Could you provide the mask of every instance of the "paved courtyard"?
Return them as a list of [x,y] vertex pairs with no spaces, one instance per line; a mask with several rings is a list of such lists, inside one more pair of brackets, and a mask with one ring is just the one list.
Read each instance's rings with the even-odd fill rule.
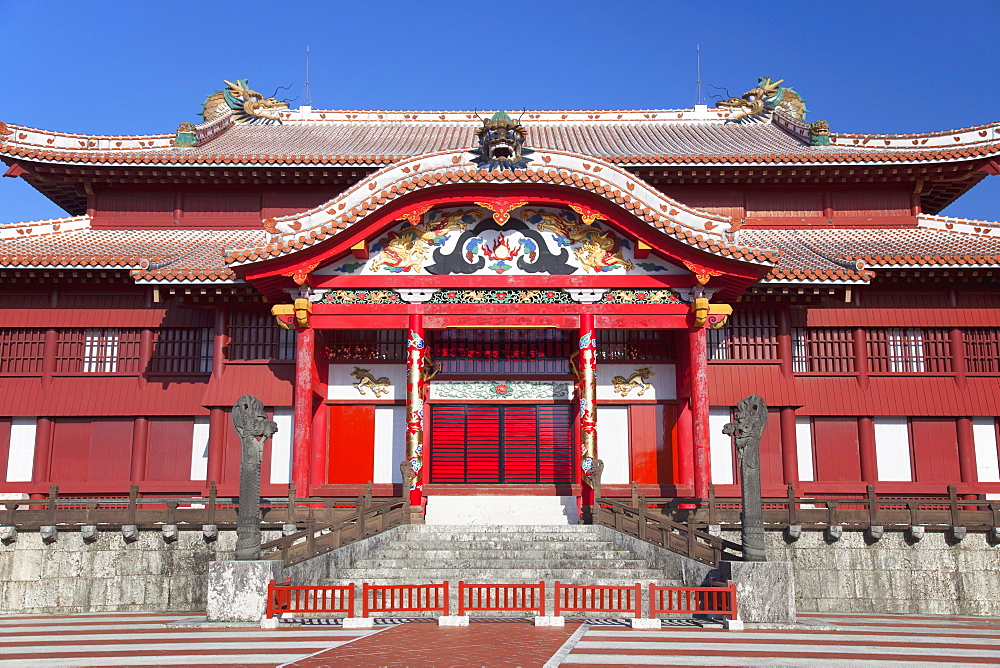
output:
[[612,622],[569,623],[563,628],[534,627],[526,620],[476,620],[468,627],[440,627],[427,620],[382,625],[367,631],[344,630],[337,624],[303,620],[271,630],[209,626],[190,613],[109,613],[97,614],[2,616],[0,622],[0,666],[241,666],[317,668],[327,666],[367,668],[380,666],[445,668],[537,666],[858,666],[951,666],[1000,664],[1000,619],[990,618],[884,615],[800,615],[802,623],[795,629],[753,629],[735,633],[689,621],[667,622],[662,630],[640,631]]

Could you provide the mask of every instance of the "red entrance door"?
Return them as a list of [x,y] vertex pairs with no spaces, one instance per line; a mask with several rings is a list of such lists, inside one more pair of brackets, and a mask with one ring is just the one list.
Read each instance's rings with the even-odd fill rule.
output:
[[430,482],[442,484],[508,484],[571,483],[573,476],[573,461],[571,407],[567,405],[508,405],[439,405],[431,407]]

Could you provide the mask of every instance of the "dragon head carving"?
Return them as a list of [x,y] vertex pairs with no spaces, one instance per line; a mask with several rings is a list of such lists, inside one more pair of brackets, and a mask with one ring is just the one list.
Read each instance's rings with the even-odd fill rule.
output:
[[807,112],[805,102],[798,93],[789,88],[782,87],[783,79],[775,81],[768,77],[759,77],[757,87],[748,91],[741,97],[731,97],[727,100],[715,103],[717,108],[728,109],[734,112],[727,120],[736,122],[761,121],[768,121],[776,110],[792,118],[803,121]]
[[209,121],[219,116],[228,110],[232,111],[235,121],[239,123],[264,124],[281,123],[279,112],[288,108],[288,103],[277,100],[273,97],[265,97],[261,94],[249,88],[247,79],[237,79],[236,82],[224,81],[227,87],[225,90],[215,92],[206,99],[201,114],[205,121]]
[[533,151],[524,147],[527,131],[519,122],[511,119],[505,111],[497,111],[490,119],[484,120],[481,128],[477,131],[478,147],[470,152],[476,156],[473,160],[479,167],[485,169],[506,168],[515,169],[525,167],[531,159],[525,157]]

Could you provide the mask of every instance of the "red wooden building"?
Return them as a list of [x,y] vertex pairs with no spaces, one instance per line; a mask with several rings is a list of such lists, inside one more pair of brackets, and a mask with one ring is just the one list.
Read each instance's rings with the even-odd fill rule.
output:
[[756,391],[773,410],[762,444],[764,495],[783,494],[788,481],[802,494],[854,494],[872,483],[885,494],[937,495],[952,483],[966,496],[999,492],[997,421],[1000,409],[999,223],[940,217],[938,212],[999,167],[1000,124],[915,135],[831,133],[823,121],[807,124],[794,92],[764,78],[758,88],[715,109],[527,112],[515,121],[503,113],[325,111],[262,100],[242,79],[209,100],[201,125],[182,124],[175,134],[89,137],[0,123],[0,155],[9,176],[23,179],[65,209],[69,217],[0,227],[0,493],[43,494],[55,482],[63,493],[120,494],[135,482],[143,494],[201,493],[213,479],[223,494],[235,493],[240,448],[226,411],[246,391],[261,397],[280,428],[265,452],[263,492],[277,496],[294,480],[300,495],[345,496],[372,480],[376,495],[399,494],[402,462],[415,473],[412,496],[426,503],[428,522],[473,521],[486,505],[531,519],[573,516],[599,470],[604,495],[627,494],[632,481],[649,496],[704,496],[711,481],[721,496],[737,494],[733,447],[721,429],[739,398]]

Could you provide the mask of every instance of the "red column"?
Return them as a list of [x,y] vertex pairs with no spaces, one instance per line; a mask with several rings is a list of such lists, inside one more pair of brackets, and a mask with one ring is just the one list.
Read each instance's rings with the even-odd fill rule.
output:
[[422,504],[423,448],[424,403],[423,392],[424,361],[427,353],[421,314],[410,313],[408,320],[407,361],[406,420],[407,424],[406,435],[406,455],[413,473],[410,490],[410,506],[418,506]]
[[581,444],[582,492],[582,504],[587,507],[594,504],[594,489],[592,483],[593,466],[598,460],[596,400],[596,333],[594,327],[594,316],[590,313],[580,314],[579,345],[579,355],[577,359],[579,374],[578,386],[580,407]]
[[869,386],[869,361],[867,349],[867,336],[864,328],[857,328],[853,331],[852,340],[852,346],[858,385],[860,389],[867,390]]
[[677,345],[677,354],[678,358],[676,372],[677,397],[680,402],[677,406],[676,440],[677,454],[677,467],[676,478],[678,486],[693,490],[694,486],[692,416],[690,401],[692,372],[689,345]]
[[[966,417],[957,418],[957,429],[958,451],[961,483],[978,483],[977,467],[972,419]],[[971,500],[978,497],[974,494],[967,494],[962,497]]]
[[130,473],[130,479],[132,483],[137,484],[143,480],[145,471],[146,457],[148,445],[149,423],[148,418],[142,417],[134,418]]
[[875,446],[875,439],[874,422],[872,417],[859,417],[858,422],[858,428],[861,476],[863,481],[868,484],[875,484],[878,479],[877,462]]
[[782,407],[780,411],[780,430],[783,477],[785,482],[798,483],[797,440],[795,410],[789,407]]
[[208,484],[214,481],[217,485],[221,484],[223,475],[224,455],[227,429],[232,429],[228,414],[223,408],[210,408],[207,471],[206,489]]
[[49,481],[51,456],[53,422],[52,418],[39,417],[36,423],[35,444],[34,451],[32,481],[36,483]]
[[965,389],[967,384],[967,364],[966,349],[962,330],[958,328],[954,328],[950,330],[950,352],[953,364],[956,386],[960,389]]
[[690,332],[691,377],[692,385],[691,393],[694,477],[694,493],[696,498],[707,498],[708,486],[711,478],[709,442],[709,405],[707,359],[707,329],[698,328]]
[[311,328],[297,329],[296,340],[295,383],[294,387],[292,477],[296,487],[296,495],[307,496],[311,494],[309,486],[310,449],[312,438],[313,399],[314,355],[315,332]]

